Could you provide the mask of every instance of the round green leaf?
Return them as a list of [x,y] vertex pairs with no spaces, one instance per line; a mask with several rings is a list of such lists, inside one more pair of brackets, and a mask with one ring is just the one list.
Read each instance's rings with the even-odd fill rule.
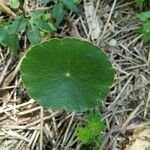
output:
[[70,111],[75,111],[82,112],[94,107],[102,100],[106,97],[113,82],[114,78],[114,72],[111,64],[104,52],[98,47],[89,42],[80,40],[75,38],[65,38],[61,40],[59,39],[52,39],[41,44],[35,46],[30,49],[23,60],[21,67],[21,75],[23,83],[25,86],[29,95],[34,99],[38,101],[38,103],[44,107],[54,109],[56,110],[63,109]]

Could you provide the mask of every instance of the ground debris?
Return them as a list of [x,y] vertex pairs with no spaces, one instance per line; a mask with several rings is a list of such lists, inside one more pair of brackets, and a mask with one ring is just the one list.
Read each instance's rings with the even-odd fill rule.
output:
[[130,137],[130,141],[128,145],[126,146],[125,150],[149,150],[150,148],[150,126],[148,126],[148,127],[135,130],[134,131],[133,135]]

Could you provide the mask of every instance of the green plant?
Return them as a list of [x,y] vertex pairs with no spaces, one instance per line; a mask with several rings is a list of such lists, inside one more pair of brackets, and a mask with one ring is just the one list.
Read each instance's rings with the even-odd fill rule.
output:
[[138,32],[143,34],[144,36],[143,37],[145,42],[146,42],[150,41],[150,11],[146,11],[148,12],[143,12],[137,15],[137,17],[142,23],[143,21],[143,26],[138,29]]
[[97,113],[92,112],[92,114],[91,112],[87,118],[85,125],[85,127],[78,127],[76,131],[77,139],[83,144],[88,144],[93,145],[95,149],[98,149],[101,143],[101,135],[100,133],[105,129],[105,125],[104,121],[101,120],[101,116]]
[[89,42],[80,40],[75,38],[65,38],[61,40],[59,39],[52,39],[41,44],[35,46],[29,50],[22,62],[21,67],[21,75],[22,81],[27,90],[27,93],[34,99],[42,106],[46,108],[50,108],[55,110],[64,109],[69,111],[73,111],[82,112],[92,108],[99,104],[106,97],[113,82],[114,78],[114,72],[112,66],[110,62],[105,54],[99,47],[95,46]]
[[29,39],[30,43],[34,45],[35,44],[37,44],[41,42],[41,36],[45,33],[50,33],[54,31],[58,31],[57,30],[54,25],[50,22],[49,21],[51,17],[48,13],[46,13],[43,11],[34,11],[31,17],[28,21],[27,32],[27,38]]
[[56,26],[58,26],[62,21],[64,17],[64,8],[66,7],[70,10],[76,13],[78,12],[78,9],[77,4],[81,1],[79,0],[58,0],[53,7],[52,14],[56,20]]
[[1,44],[6,46],[10,48],[16,53],[18,53],[19,49],[19,39],[17,35],[18,34],[12,33],[9,31],[9,27],[8,26],[4,26],[0,28],[0,42]]
[[[0,44],[1,44],[8,47],[14,51],[12,52],[18,53],[20,48],[19,44],[20,38],[21,33],[25,33],[29,42],[33,45],[40,43],[47,33],[49,34],[49,33],[57,31],[57,28],[58,26],[62,21],[64,17],[64,11],[65,7],[66,7],[72,11],[74,12],[78,12],[77,4],[79,4],[80,0],[56,0],[53,7],[52,11],[52,15],[49,12],[46,12],[41,10],[37,10],[33,11],[31,16],[27,17],[23,16],[17,16],[12,22],[10,21],[0,25]],[[9,0],[9,2],[10,6],[14,8],[18,8],[20,4],[20,1],[18,0]],[[42,5],[46,5],[51,1],[49,0],[39,0],[39,3]],[[57,20],[56,21],[55,26],[54,23],[51,21],[53,20],[52,16]]]
[[51,16],[43,11],[33,11],[32,15],[30,18],[26,18],[23,16],[18,16],[11,22],[13,23],[6,23],[0,27],[0,42],[1,44],[10,48],[16,53],[20,52],[19,51],[19,36],[18,36],[21,32],[25,32],[27,35],[27,37],[31,44],[36,44],[40,43],[42,39],[42,35],[44,36],[45,33],[49,33],[53,32],[57,30],[53,24],[49,21]]
[[143,10],[143,6],[145,9],[148,5],[149,7],[150,1],[148,0],[134,0],[136,4],[137,7],[141,7]]
[[145,1],[146,0],[135,0],[135,2],[137,6],[141,6]]
[[[58,27],[59,25],[63,20],[65,12],[65,8],[67,8],[72,11],[76,13],[78,12],[78,8],[77,5],[82,1],[80,0],[54,0],[55,3],[52,9],[52,13],[53,17],[57,20],[56,21],[55,25]],[[40,0],[38,1],[42,4],[46,4],[50,2],[50,0]]]

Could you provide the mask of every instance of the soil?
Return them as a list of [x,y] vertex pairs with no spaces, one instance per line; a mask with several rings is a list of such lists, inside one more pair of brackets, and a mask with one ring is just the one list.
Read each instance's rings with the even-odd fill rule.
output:
[[[141,23],[137,20],[136,15],[140,10],[140,8],[135,7],[134,1],[130,0],[106,0],[89,0],[91,1],[84,0],[79,5],[79,13],[75,14],[69,11],[66,11],[65,17],[57,32],[51,35],[51,37],[60,37],[71,36],[86,39],[99,46],[104,50],[110,59],[116,72],[115,81],[108,96],[105,101],[96,108],[98,110],[102,113],[103,118],[106,122],[106,130],[102,133],[103,141],[100,149],[109,150],[124,150],[130,142],[130,139],[134,133],[134,129],[144,128],[150,125],[150,53],[150,44],[144,42],[142,36],[137,31]],[[14,56],[9,48],[0,47],[0,130],[0,149],[3,150],[43,150],[93,150],[94,148],[89,145],[82,145],[77,139],[75,133],[77,126],[84,124],[88,112],[82,113],[72,113],[64,111],[56,111],[44,109],[40,106],[31,98],[27,94],[21,82],[19,71],[20,63],[24,54],[30,45],[24,34],[20,43],[22,49],[18,56]],[[30,1],[25,0],[24,8],[30,14],[31,10],[36,9],[39,7],[35,1],[29,0]],[[0,14],[0,19],[8,18],[6,12]],[[13,10],[16,15],[19,15],[20,11]],[[10,15],[10,19],[15,16]],[[43,6],[44,9],[47,6]]]

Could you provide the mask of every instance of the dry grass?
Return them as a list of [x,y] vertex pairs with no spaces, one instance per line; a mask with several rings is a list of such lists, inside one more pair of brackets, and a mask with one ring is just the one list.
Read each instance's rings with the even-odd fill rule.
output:
[[[150,64],[150,46],[144,43],[142,39],[142,35],[137,34],[136,30],[138,27],[138,22],[135,17],[134,6],[131,1],[121,0],[120,1],[114,0],[105,1],[95,0],[91,1],[90,5],[94,4],[95,9],[91,14],[93,18],[98,18],[98,27],[101,31],[99,37],[97,34],[97,39],[93,39],[94,35],[92,35],[95,29],[95,25],[86,20],[89,19],[85,11],[82,11],[82,6],[87,7],[88,2],[85,0],[84,5],[80,6],[81,12],[79,15],[69,14],[67,19],[69,20],[70,24],[64,23],[60,29],[60,33],[53,36],[63,37],[67,35],[83,38],[90,40],[104,49],[110,58],[116,71],[116,75],[114,84],[111,89],[111,91],[105,102],[103,102],[102,106],[98,108],[102,113],[107,125],[104,135],[104,140],[102,144],[102,149],[119,150],[123,149],[128,142],[128,138],[132,133],[132,129],[144,127],[150,125]],[[0,91],[0,149],[5,150],[5,149],[9,150],[13,149],[18,150],[26,150],[41,149],[55,150],[60,149],[65,150],[78,149],[91,149],[88,147],[84,146],[78,142],[75,135],[75,131],[77,124],[82,124],[85,119],[86,114],[70,113],[63,111],[56,112],[51,110],[43,110],[34,100],[29,98],[21,83],[19,72],[20,61],[24,52],[17,58],[11,54],[9,49],[0,48],[0,82],[1,86]],[[34,7],[25,0],[26,4],[24,7],[29,11]],[[25,37],[23,49],[26,49],[27,45]]]

